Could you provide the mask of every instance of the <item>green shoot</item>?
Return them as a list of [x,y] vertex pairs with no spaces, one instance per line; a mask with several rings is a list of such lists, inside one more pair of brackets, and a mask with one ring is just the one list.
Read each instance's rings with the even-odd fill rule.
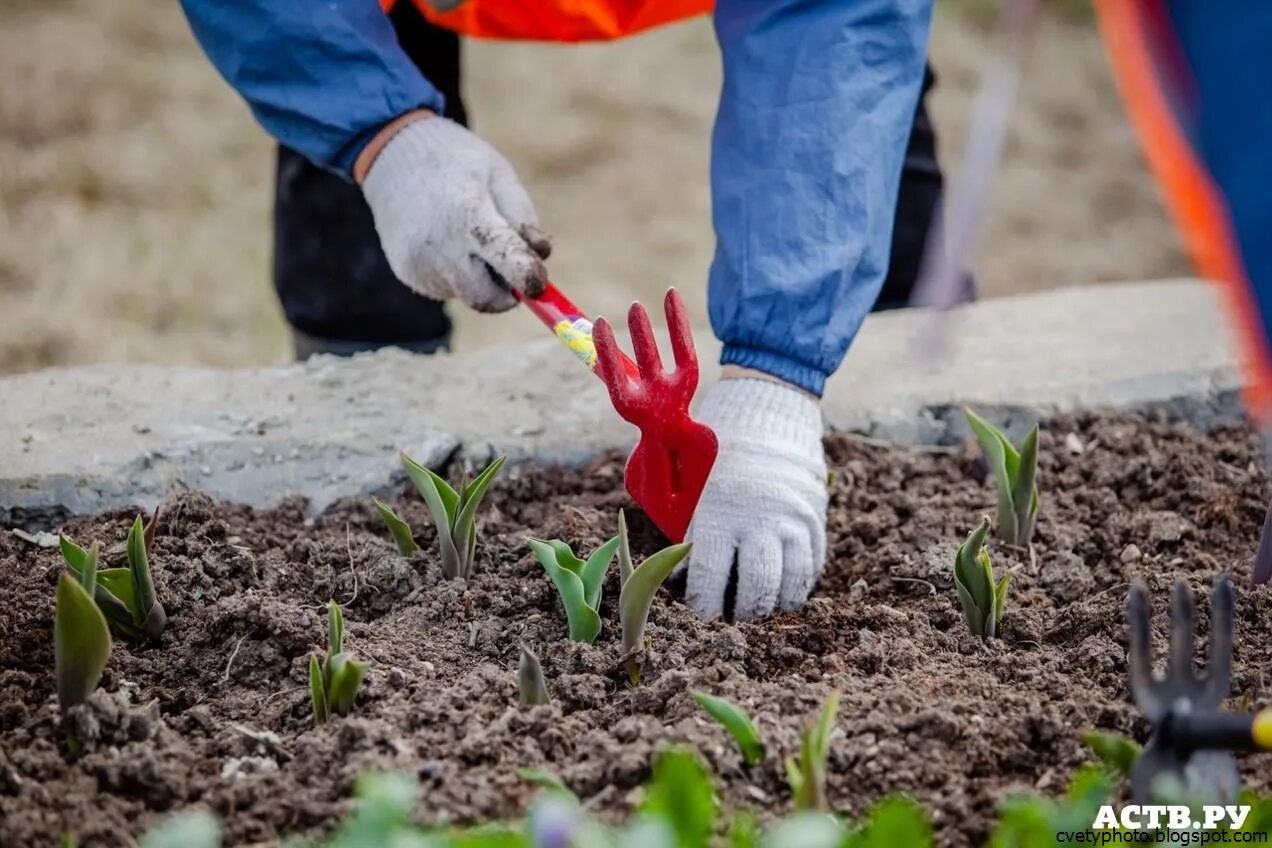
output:
[[309,683],[314,716],[316,725],[324,724],[330,717],[346,715],[352,708],[367,665],[352,659],[343,649],[344,620],[341,608],[333,600],[327,604],[327,651],[321,662],[317,655],[311,655],[309,666]]
[[541,665],[537,656],[529,649],[523,645],[520,649],[518,672],[519,705],[524,708],[548,703],[550,699]]
[[1081,741],[1093,752],[1104,767],[1113,775],[1128,779],[1132,768],[1142,751],[1142,747],[1136,742],[1116,732],[1089,730],[1080,734]]
[[1009,572],[995,585],[989,554],[983,545],[990,526],[989,518],[985,518],[980,526],[972,532],[957,552],[954,573],[955,582],[960,604],[969,627],[975,635],[985,639],[994,637],[1003,612],[1010,576]]
[[[118,635],[134,640],[146,639],[156,644],[167,627],[167,615],[161,603],[157,600],[149,563],[149,556],[159,515],[157,508],[150,521],[144,525],[140,516],[136,518],[128,534],[126,545],[127,567],[103,569],[97,572],[92,596],[104,615],[110,628]],[[65,536],[60,536],[60,549],[70,570],[77,575],[82,574],[89,552]]]
[[411,530],[405,521],[398,516],[392,508],[378,499],[373,497],[374,505],[388,528],[400,554],[404,557],[410,557],[418,548]]
[[895,846],[907,846],[911,848],[925,848],[933,844],[931,827],[921,806],[914,801],[903,796],[890,796],[877,803],[867,815],[865,823],[850,836],[846,842],[836,843],[841,848],[891,848]]
[[837,690],[832,692],[819,713],[809,720],[802,736],[799,755],[788,759],[786,763],[787,779],[793,794],[795,810],[800,811],[829,811],[829,805],[826,793],[827,766],[831,737],[833,732],[841,694]]
[[529,544],[536,557],[545,569],[557,590],[566,613],[570,640],[589,643],[593,643],[601,631],[600,607],[604,577],[620,543],[620,537],[616,536],[603,544],[584,561],[575,556],[568,544],[560,540],[547,540],[529,539]]
[[458,492],[439,476],[403,453],[402,460],[407,474],[425,501],[435,522],[444,572],[448,578],[467,578],[472,572],[476,540],[476,512],[493,479],[505,461],[504,457],[495,458],[471,483],[463,485]]
[[711,836],[715,829],[718,807],[711,775],[696,753],[690,750],[672,748],[659,754],[653,765],[652,778],[645,788],[645,796],[639,810],[639,817],[647,821],[661,822],[670,831],[676,848],[695,848],[712,844]]
[[568,796],[575,797],[573,793],[557,774],[541,769],[525,767],[517,769],[516,774],[523,780],[540,789]]
[[688,543],[672,545],[653,554],[637,567],[632,566],[626,538],[625,518],[620,510],[620,570],[628,575],[622,584],[619,602],[620,620],[622,632],[622,657],[632,686],[638,685],[640,677],[640,658],[645,642],[645,629],[654,595],[659,587],[687,555],[692,546]]
[[61,573],[57,586],[54,625],[54,657],[59,705],[63,712],[86,701],[99,682],[111,650],[112,643],[107,621],[101,609],[94,603],[93,596],[98,584],[98,547],[95,543],[85,554],[77,579],[67,572]]
[[705,711],[728,731],[738,746],[748,767],[752,767],[764,760],[765,748],[756,727],[744,710],[728,700],[699,691],[690,691],[691,696]]
[[1018,450],[1010,443],[1002,432],[977,415],[970,409],[964,409],[965,416],[982,449],[986,460],[996,480],[997,492],[997,536],[1009,545],[1027,546],[1032,536],[1038,507],[1038,493],[1036,483],[1038,440],[1038,426],[1034,426],[1027,435]]

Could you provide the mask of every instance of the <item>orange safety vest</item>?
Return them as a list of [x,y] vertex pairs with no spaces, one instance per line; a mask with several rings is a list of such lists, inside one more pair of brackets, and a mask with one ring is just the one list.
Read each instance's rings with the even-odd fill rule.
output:
[[[643,30],[707,13],[713,6],[713,0],[464,0],[445,11],[438,11],[426,0],[412,0],[423,15],[434,24],[464,35],[484,38],[570,42],[617,39]],[[383,10],[388,11],[397,0],[380,0]]]

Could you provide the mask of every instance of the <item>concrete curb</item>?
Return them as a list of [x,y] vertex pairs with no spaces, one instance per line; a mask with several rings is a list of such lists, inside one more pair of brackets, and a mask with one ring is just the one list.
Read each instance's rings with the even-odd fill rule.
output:
[[[0,520],[9,525],[44,526],[66,516],[128,505],[149,507],[167,494],[189,488],[262,507],[301,493],[319,510],[338,498],[365,494],[387,486],[398,472],[397,452],[404,449],[427,464],[441,463],[457,452],[478,463],[497,451],[516,461],[582,462],[607,449],[630,447],[635,432],[612,413],[603,386],[549,338],[539,342],[460,355],[421,357],[390,350],[347,360],[324,358],[291,367],[230,371],[183,367],[107,366],[55,369],[0,379],[0,426],[8,436],[0,447]],[[951,348],[938,368],[919,367],[912,348],[915,336],[930,329],[929,316],[907,310],[868,318],[843,369],[830,381],[824,404],[829,426],[902,442],[942,442],[962,433],[952,407],[966,403],[1022,419],[1075,408],[1130,408],[1172,400],[1212,410],[1219,399],[1230,401],[1239,384],[1223,323],[1210,288],[1193,280],[1084,287],[983,302],[959,310],[951,320]],[[703,363],[718,358],[718,345],[705,330],[697,334]]]

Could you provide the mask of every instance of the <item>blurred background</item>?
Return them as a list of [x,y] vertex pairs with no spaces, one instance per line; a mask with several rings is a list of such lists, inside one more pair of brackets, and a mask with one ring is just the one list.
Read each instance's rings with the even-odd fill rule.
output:
[[[286,361],[290,347],[269,278],[274,149],[235,94],[221,81],[195,45],[177,3],[133,0],[0,0],[0,314],[0,372],[19,372],[54,365],[110,361],[252,365]],[[587,310],[616,315],[634,298],[654,304],[667,285],[685,292],[697,323],[705,324],[705,273],[713,247],[707,179],[708,141],[721,69],[708,20],[699,20],[615,44],[580,47],[471,43],[465,48],[466,98],[475,128],[512,159],[556,241],[551,273]],[[1054,11],[1039,35],[1015,114],[1012,133],[974,269],[983,298],[1074,284],[1170,276],[1190,273],[1125,120],[1093,22],[1073,3]],[[939,81],[931,102],[949,182],[957,168],[975,89],[993,53],[991,0],[941,0],[930,48]],[[540,337],[544,331],[527,312],[479,317],[454,307],[459,350]]]

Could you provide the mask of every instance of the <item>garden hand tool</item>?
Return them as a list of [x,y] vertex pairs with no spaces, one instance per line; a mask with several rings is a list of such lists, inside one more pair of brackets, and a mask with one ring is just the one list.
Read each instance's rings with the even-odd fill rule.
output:
[[1233,591],[1228,577],[1221,575],[1215,582],[1212,596],[1209,658],[1205,677],[1196,675],[1192,667],[1194,648],[1192,595],[1184,581],[1177,581],[1173,589],[1169,660],[1164,678],[1153,679],[1150,651],[1149,606],[1146,589],[1139,585],[1132,588],[1129,599],[1129,669],[1131,694],[1152,725],[1151,737],[1131,771],[1132,793],[1138,803],[1150,803],[1164,793],[1228,804],[1236,798],[1240,780],[1231,751],[1272,750],[1272,708],[1252,714],[1223,712],[1218,709],[1229,694],[1233,630]]
[[689,417],[689,407],[698,383],[698,364],[684,303],[675,289],[668,289],[664,304],[675,367],[671,372],[664,370],[647,313],[639,303],[633,303],[627,318],[636,361],[621,352],[608,321],[600,317],[594,324],[550,281],[540,296],[532,299],[518,293],[518,298],[606,384],[616,412],[640,429],[640,437],[626,465],[625,479],[627,491],[663,533],[674,542],[682,542],[717,455],[718,444],[714,431]]

